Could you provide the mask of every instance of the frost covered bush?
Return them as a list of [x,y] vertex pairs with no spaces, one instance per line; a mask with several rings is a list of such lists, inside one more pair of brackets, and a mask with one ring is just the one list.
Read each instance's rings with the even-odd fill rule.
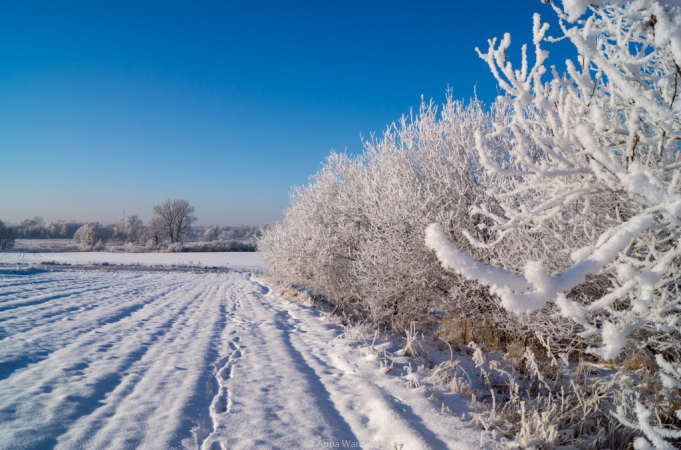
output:
[[351,265],[358,247],[357,236],[349,230],[355,220],[361,220],[359,200],[353,201],[353,187],[356,182],[354,178],[362,163],[332,152],[319,173],[313,176],[307,186],[294,189],[291,195],[291,205],[285,214],[284,220],[269,227],[263,234],[258,243],[258,248],[263,254],[263,260],[270,274],[283,282],[300,285],[324,294],[340,304],[353,300],[353,281],[351,273]]
[[[432,103],[422,103],[418,115],[407,117],[389,127],[381,138],[365,141],[365,153],[356,157],[333,153],[307,186],[295,189],[283,221],[264,230],[258,245],[269,273],[285,283],[307,286],[340,306],[351,303],[365,309],[374,321],[400,330],[412,319],[436,315],[466,316],[517,332],[520,327],[530,331],[536,325],[533,321],[509,322],[508,314],[490,299],[489,291],[476,282],[460,277],[452,277],[440,266],[430,250],[423,245],[425,226],[434,221],[444,224],[457,243],[473,253],[478,259],[510,269],[519,269],[527,252],[546,261],[557,269],[566,266],[567,255],[555,255],[563,242],[532,230],[515,230],[513,239],[492,249],[470,246],[465,235],[486,239],[488,234],[479,230],[482,218],[468,214],[472,206],[493,202],[485,192],[492,185],[505,183],[504,179],[484,172],[475,152],[476,133],[490,136],[487,143],[502,159],[509,137],[502,133],[492,136],[495,126],[503,129],[509,122],[511,109],[501,104],[494,104],[487,113],[477,100],[467,105],[452,99],[450,94],[440,110]],[[573,329],[562,327],[568,335]]]
[[452,99],[450,94],[440,110],[432,103],[423,102],[417,116],[404,117],[385,132],[382,138],[365,141],[365,153],[356,157],[333,153],[307,186],[295,189],[283,221],[264,230],[258,245],[270,274],[285,283],[304,286],[324,295],[338,306],[353,304],[365,309],[374,321],[401,331],[410,320],[436,315],[463,317],[485,323],[504,334],[530,333],[548,327],[568,338],[574,333],[574,325],[568,320],[556,320],[544,313],[544,319],[511,317],[489,294],[489,290],[475,281],[449,275],[423,243],[426,225],[434,221],[444,224],[451,237],[479,260],[511,270],[521,270],[528,254],[543,261],[554,271],[567,268],[569,263],[566,241],[584,243],[584,229],[568,230],[561,236],[525,228],[512,231],[512,238],[494,247],[471,246],[465,236],[474,236],[481,241],[492,236],[480,227],[485,218],[468,214],[470,208],[478,204],[492,210],[495,200],[485,194],[492,185],[507,186],[510,180],[483,171],[475,150],[476,134],[488,136],[487,145],[502,159],[511,135],[493,134],[495,128],[506,129],[511,118],[511,109],[498,102],[486,112],[476,100],[467,105]]
[[183,250],[183,244],[179,242],[178,242],[166,245],[162,245],[159,249],[160,252],[165,253],[175,253],[182,252]]
[[[450,95],[440,111],[431,103],[422,103],[418,116],[405,118],[387,130],[381,139],[367,141],[355,200],[362,208],[362,222],[352,232],[360,243],[351,267],[355,278],[355,295],[368,306],[376,322],[392,321],[393,328],[402,328],[403,318],[414,318],[436,313],[453,313],[454,309],[471,311],[467,301],[481,297],[470,292],[476,292],[477,286],[462,279],[452,279],[443,272],[427,249],[423,247],[423,225],[435,220],[444,224],[464,241],[461,230],[473,230],[476,224],[467,212],[469,205],[484,201],[484,183],[473,153],[468,150],[474,145],[475,132],[487,133],[492,130],[492,123],[505,121],[504,111],[495,109],[487,114],[478,101],[468,105],[452,100]],[[500,146],[504,137],[500,137],[492,143]]]
[[255,244],[244,243],[232,240],[228,241],[214,241],[194,243],[183,245],[182,250],[184,252],[255,252],[257,249]]
[[[534,60],[531,65],[524,46],[521,67],[514,67],[506,58],[511,36],[489,42],[487,53],[479,52],[506,94],[486,112],[476,101],[467,106],[449,98],[439,114],[433,104],[423,104],[418,114],[390,127],[381,139],[366,141],[364,154],[354,158],[333,153],[309,185],[295,190],[283,221],[265,230],[259,244],[268,271],[283,282],[307,286],[339,305],[355,304],[367,311],[373,322],[398,326],[425,315],[463,317],[481,322],[492,329],[551,342],[549,360],[560,354],[620,365],[626,356],[639,355],[652,365],[621,372],[599,385],[585,375],[583,386],[562,381],[535,391],[530,397],[510,396],[499,407],[525,424],[521,434],[527,446],[572,443],[565,433],[602,433],[591,425],[603,422],[611,436],[636,436],[635,448],[670,448],[681,440],[681,329],[680,325],[681,233],[681,53],[681,3],[677,0],[565,0],[562,7],[554,5],[563,37],[574,44],[579,58],[567,62],[567,74],[547,66],[548,26],[534,16]],[[625,438],[617,442],[602,440],[597,445],[627,446]],[[543,411],[550,415],[534,426],[530,423]],[[644,378],[649,390],[634,389]],[[623,426],[629,427],[627,433],[614,431]],[[498,426],[495,415],[487,424]]]
[[[368,310],[376,322],[385,322],[396,316],[426,314],[430,308],[442,306],[448,290],[453,285],[422,243],[424,226],[431,220],[450,218],[451,212],[462,197],[449,195],[466,183],[452,176],[454,166],[462,166],[460,173],[471,167],[470,160],[462,151],[460,141],[469,140],[468,144],[473,146],[473,130],[484,125],[488,119],[478,104],[466,107],[450,98],[443,108],[442,116],[456,117],[449,122],[457,126],[456,130],[446,130],[447,125],[436,117],[436,108],[431,104],[423,104],[419,116],[411,121],[404,117],[399,125],[390,126],[382,140],[367,141],[364,155],[353,158],[343,154],[331,153],[320,172],[312,177],[309,185],[293,190],[290,208],[286,211],[284,220],[265,230],[258,244],[269,272],[282,281],[305,286],[323,294],[336,304],[356,303]],[[438,169],[450,181],[440,186],[434,186],[432,169]],[[469,128],[467,135],[451,137],[465,127]]]
[[636,388],[635,379],[620,372],[612,371],[605,376],[597,372],[588,364],[582,361],[575,365],[570,364],[566,355],[536,354],[529,348],[524,349],[517,368],[497,360],[489,360],[478,345],[471,343],[470,347],[474,350],[473,359],[484,383],[484,389],[472,393],[481,406],[473,413],[474,421],[491,434],[504,436],[510,448],[526,448],[617,449],[627,449],[635,436],[634,431],[617,422],[611,415],[615,407],[628,407],[629,393]]
[[102,228],[99,223],[87,223],[78,228],[74,235],[74,242],[78,243],[80,251],[89,251],[104,250],[106,239],[102,232]]
[[207,242],[218,240],[225,240],[229,241],[237,239],[244,240],[257,238],[260,233],[259,228],[261,227],[249,226],[244,226],[244,225],[236,227],[220,225],[215,226],[205,227],[197,227],[198,236]]
[[122,247],[115,247],[109,249],[113,252],[136,253],[144,253],[149,251],[150,249],[138,244],[130,242],[126,242],[126,244]]
[[137,244],[142,243],[145,232],[145,230],[143,222],[137,215],[133,214],[131,215],[127,215],[121,220],[120,227],[120,231],[123,236],[126,243]]
[[[435,250],[444,267],[489,287],[505,309],[525,316],[547,308],[556,310],[556,316],[574,322],[581,337],[598,340],[586,351],[607,360],[615,360],[634,347],[651,354],[657,362],[657,374],[666,391],[654,400],[631,392],[633,408],[619,407],[617,419],[640,433],[634,448],[672,448],[671,440],[680,438],[681,339],[680,314],[681,247],[677,246],[681,232],[681,106],[678,97],[681,93],[681,7],[677,0],[565,1],[562,9],[555,7],[564,36],[574,44],[579,55],[578,64],[568,61],[568,74],[559,75],[553,67],[551,81],[543,83],[548,53],[542,48],[549,28],[535,15],[534,31],[535,63],[530,67],[523,49],[522,68],[516,69],[505,59],[511,36],[490,42],[488,53],[480,53],[507,94],[503,99],[513,110],[508,157],[499,161],[487,144],[489,136],[477,135],[477,151],[486,171],[512,180],[506,185],[491,185],[487,194],[500,200],[492,210],[485,205],[473,206],[471,213],[483,218],[481,226],[492,238],[486,241],[468,235],[471,246],[487,247],[501,245],[515,230],[527,228],[560,236],[567,230],[584,228],[596,233],[586,246],[567,241],[572,261],[568,269],[554,271],[539,259],[527,256],[521,270],[510,270],[500,265],[484,263],[448,239],[437,224],[427,227],[427,245]],[[598,278],[601,289],[580,291],[580,287]],[[491,136],[508,131],[498,128]]]

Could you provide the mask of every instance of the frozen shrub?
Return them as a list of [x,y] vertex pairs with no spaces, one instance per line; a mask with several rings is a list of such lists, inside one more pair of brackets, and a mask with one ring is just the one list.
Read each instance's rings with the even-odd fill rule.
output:
[[175,243],[161,246],[160,251],[166,253],[173,253],[182,252],[183,248],[183,247],[182,243],[178,242]]
[[[623,449],[636,437],[635,448],[669,448],[681,438],[681,328],[681,246],[681,99],[681,6],[677,0],[565,0],[561,8],[549,2],[558,15],[562,35],[574,44],[579,58],[567,62],[567,74],[546,67],[548,28],[536,14],[533,26],[535,63],[530,64],[524,47],[521,67],[516,69],[506,58],[511,36],[489,41],[489,50],[480,53],[506,94],[486,112],[477,101],[466,105],[448,97],[440,112],[432,103],[422,103],[419,113],[390,126],[380,139],[365,141],[365,152],[356,158],[333,153],[307,186],[295,190],[283,220],[264,231],[259,243],[268,272],[286,283],[306,286],[340,306],[353,305],[374,322],[398,328],[416,317],[455,317],[505,333],[533,340],[522,348],[512,348],[525,376],[537,376],[526,397],[519,395],[515,375],[498,366],[486,368],[486,375],[507,380],[506,398],[498,403],[493,392],[491,411],[485,426],[517,433],[524,446],[572,443]],[[659,388],[654,396],[641,393],[622,371],[603,381],[584,374],[579,384],[550,378],[573,369],[542,364],[532,349],[539,341],[551,362],[561,355],[617,363],[636,353],[656,366],[636,369],[641,377],[656,378]],[[568,433],[586,433],[581,440],[569,440]]]
[[307,306],[316,306],[317,304],[312,296],[309,292],[303,289],[297,289],[296,287],[287,285],[280,285],[277,291],[278,295],[290,300],[300,303]]
[[263,259],[270,274],[286,284],[301,285],[321,293],[341,305],[354,299],[351,266],[358,244],[358,236],[352,232],[353,222],[361,215],[359,199],[352,199],[358,194],[353,188],[361,163],[343,155],[332,153],[321,171],[312,177],[309,186],[294,189],[291,195],[291,207],[286,211],[284,220],[271,226],[259,240],[258,247],[263,254]]
[[206,242],[189,244],[182,247],[182,252],[254,252],[258,250],[254,244],[243,243],[235,241],[210,241]]
[[[551,81],[543,83],[548,53],[542,47],[549,29],[536,14],[534,24],[535,65],[529,66],[524,48],[521,70],[517,70],[505,59],[511,36],[506,35],[502,41],[491,40],[488,53],[480,53],[507,94],[502,100],[514,109],[508,128],[498,129],[491,135],[512,133],[507,157],[500,160],[487,144],[489,136],[477,135],[477,152],[487,172],[509,178],[506,186],[490,185],[487,195],[501,200],[491,210],[484,204],[472,206],[471,213],[484,219],[480,224],[492,238],[482,242],[476,236],[467,236],[470,245],[487,248],[502,245],[517,229],[529,228],[541,233],[559,235],[567,231],[583,229],[594,236],[582,245],[577,241],[565,240],[572,260],[569,267],[555,271],[540,259],[525,254],[523,266],[515,269],[484,262],[449,241],[438,225],[428,226],[427,245],[435,250],[444,267],[487,286],[506,310],[526,315],[553,308],[556,316],[574,322],[579,336],[598,340],[587,352],[607,360],[616,360],[629,348],[645,349],[655,356],[662,385],[668,390],[662,402],[637,397],[634,407],[617,414],[621,422],[645,435],[636,441],[635,448],[672,448],[670,441],[681,438],[679,398],[675,391],[681,386],[680,309],[681,250],[678,245],[681,229],[681,105],[677,98],[681,80],[681,8],[677,0],[588,1],[564,1],[564,10],[554,6],[564,35],[573,43],[579,55],[577,65],[568,60],[568,74],[559,75],[553,67]],[[579,289],[593,280],[600,280],[600,289]]]
[[[441,111],[431,103],[423,103],[417,117],[404,118],[385,132],[382,139],[365,141],[366,153],[355,158],[332,152],[319,173],[312,177],[309,185],[295,189],[283,221],[265,229],[258,243],[269,272],[285,283],[304,285],[325,295],[331,301],[341,305],[352,303],[366,309],[375,322],[389,324],[399,329],[403,318],[422,316],[449,309],[471,297],[469,293],[476,285],[465,280],[452,280],[423,245],[425,225],[434,220],[446,222],[452,230],[470,229],[475,232],[476,222],[468,214],[468,207],[484,198],[483,180],[473,152],[476,131],[491,132],[493,121],[506,121],[504,106],[496,105],[491,113],[485,113],[478,101],[466,106],[449,96]],[[504,137],[493,140],[501,147]],[[460,242],[465,242],[464,236],[459,233]]]
[[143,222],[137,215],[133,214],[125,216],[121,221],[120,226],[120,232],[124,237],[126,243],[138,244],[142,241],[145,231]]
[[[531,333],[548,325],[567,338],[573,334],[574,327],[569,320],[550,318],[554,310],[547,307],[542,321],[527,317],[509,320],[509,314],[487,288],[464,277],[453,277],[442,268],[430,250],[423,245],[426,225],[434,221],[444,224],[451,238],[482,261],[512,270],[522,270],[526,255],[545,261],[553,272],[569,268],[568,242],[590,243],[583,230],[567,229],[561,236],[524,228],[513,231],[512,238],[492,248],[470,245],[467,235],[484,241],[492,236],[483,228],[486,218],[468,214],[471,207],[483,204],[491,211],[497,202],[485,192],[492,186],[508,186],[508,179],[484,172],[475,152],[476,134],[492,135],[495,129],[507,128],[512,110],[500,103],[495,103],[487,113],[476,100],[468,105],[452,100],[451,93],[440,110],[432,103],[422,103],[418,115],[403,118],[388,128],[382,138],[365,141],[365,154],[355,157],[333,153],[307,186],[295,189],[283,221],[265,228],[258,245],[269,273],[284,283],[302,285],[326,296],[330,301],[341,306],[352,304],[362,309],[377,323],[402,331],[406,322],[430,316],[462,316],[510,333]],[[486,141],[501,160],[511,136],[499,133]]]
[[103,234],[100,224],[95,222],[96,223],[88,223],[81,226],[74,234],[74,242],[78,243],[80,251],[93,251],[104,250],[106,239]]

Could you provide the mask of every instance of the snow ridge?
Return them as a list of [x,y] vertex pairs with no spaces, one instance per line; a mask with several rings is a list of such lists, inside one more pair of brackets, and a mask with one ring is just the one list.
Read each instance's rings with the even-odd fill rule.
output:
[[341,330],[323,321],[324,312],[282,299],[249,274],[137,272],[40,271],[23,274],[0,273],[0,449],[136,448],[155,449],[181,448],[210,450],[268,448],[316,448],[342,445],[366,448],[479,448],[480,435],[428,400],[422,391],[407,388],[401,376],[387,376],[376,361],[368,361],[339,338]]

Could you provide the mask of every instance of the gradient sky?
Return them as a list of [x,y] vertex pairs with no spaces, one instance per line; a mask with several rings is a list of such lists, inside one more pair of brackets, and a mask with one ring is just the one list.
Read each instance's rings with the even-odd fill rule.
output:
[[[362,153],[361,135],[381,134],[386,126],[419,105],[421,96],[443,102],[448,84],[457,99],[468,99],[475,94],[488,103],[497,95],[496,84],[485,63],[478,58],[473,48],[487,49],[487,39],[511,31],[513,42],[511,60],[518,61],[521,43],[531,42],[532,14],[537,12],[554,23],[554,12],[539,0],[503,1],[348,1],[148,2],[140,0],[107,2],[3,2],[0,10],[0,221],[15,222],[38,215],[48,220],[100,221],[105,224],[117,222],[126,210],[148,220],[153,206],[167,198],[187,198],[194,207],[200,224],[257,225],[280,218],[288,203],[291,186],[305,184],[331,150]],[[569,47],[559,47],[551,59],[561,68]]]

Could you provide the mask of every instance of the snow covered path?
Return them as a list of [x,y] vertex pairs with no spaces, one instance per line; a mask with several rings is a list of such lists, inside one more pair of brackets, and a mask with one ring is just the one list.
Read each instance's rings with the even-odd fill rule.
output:
[[206,448],[353,448],[479,448],[479,432],[465,427],[452,414],[444,414],[419,391],[407,388],[398,377],[386,376],[374,362],[368,362],[338,338],[339,329],[323,322],[320,311],[276,297],[247,273],[214,274],[63,271],[18,275],[0,274],[0,449],[86,448]]

